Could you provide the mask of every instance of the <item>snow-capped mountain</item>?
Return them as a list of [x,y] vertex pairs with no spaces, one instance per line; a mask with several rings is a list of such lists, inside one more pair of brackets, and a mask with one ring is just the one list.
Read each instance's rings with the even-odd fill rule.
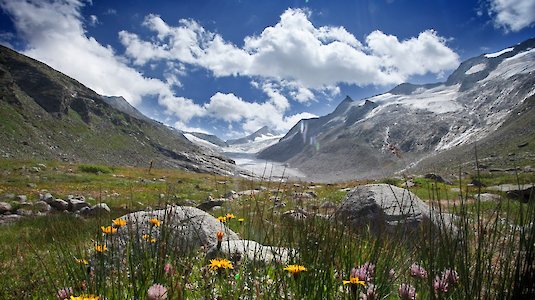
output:
[[446,82],[425,85],[401,84],[390,91],[364,100],[356,101],[348,97],[330,114],[316,119],[302,120],[295,126],[276,144],[260,152],[258,157],[288,163],[310,175],[318,174],[315,179],[329,180],[329,178],[346,179],[387,175],[412,165],[429,156],[480,140],[499,129],[502,125],[535,91],[535,38],[496,53],[481,55],[465,61],[449,77]]

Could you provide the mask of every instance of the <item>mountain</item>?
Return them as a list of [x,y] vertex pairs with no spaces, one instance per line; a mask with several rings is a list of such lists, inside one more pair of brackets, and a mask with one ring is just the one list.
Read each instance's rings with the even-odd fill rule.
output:
[[213,146],[223,147],[227,147],[229,145],[224,141],[222,140],[218,137],[214,135],[197,132],[186,132],[188,133],[184,133],[184,134],[188,139],[194,143],[198,143],[200,145],[209,147],[214,148]]
[[27,159],[45,159],[118,165],[148,166],[152,160],[157,167],[178,168],[199,172],[213,172],[226,175],[234,173],[234,161],[214,153],[209,153],[190,142],[178,131],[145,117],[121,98],[103,97],[75,80],[53,69],[42,63],[20,54],[6,47],[0,46],[0,138],[2,142],[0,153],[4,158]]
[[135,118],[149,122],[155,121],[151,119],[146,116],[140,112],[134,107],[125,99],[121,96],[102,96],[102,100],[108,104],[112,107]]
[[263,139],[271,137],[278,135],[277,134],[266,126],[264,126],[253,133],[249,135],[242,138],[234,139],[227,140],[226,143],[229,145],[244,144],[252,142],[258,139]]
[[474,141],[483,142],[488,149],[494,149],[494,145],[507,144],[508,140],[503,135],[518,127],[528,128],[516,136],[515,141],[531,138],[535,122],[530,98],[535,92],[535,38],[496,53],[480,55],[463,62],[448,78],[446,82],[422,85],[402,84],[388,92],[358,102],[348,97],[330,114],[319,118],[302,120],[287,133],[277,144],[265,149],[258,154],[259,158],[284,162],[303,171],[313,179],[327,181],[370,177],[382,177],[417,166],[443,167],[454,162],[458,164],[473,159]]

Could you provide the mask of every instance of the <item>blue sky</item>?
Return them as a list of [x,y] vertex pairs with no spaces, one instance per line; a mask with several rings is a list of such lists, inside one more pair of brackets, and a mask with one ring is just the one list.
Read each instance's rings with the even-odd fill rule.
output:
[[323,0],[295,1],[270,0],[164,1],[0,0],[0,43],[39,60],[76,79],[100,94],[122,96],[148,116],[180,129],[208,132],[226,138],[241,136],[265,125],[284,133],[300,119],[327,114],[347,95],[359,99],[385,92],[401,82],[423,83],[442,81],[465,59],[485,53],[495,52],[535,36],[535,0],[424,1],[406,0],[330,1]]

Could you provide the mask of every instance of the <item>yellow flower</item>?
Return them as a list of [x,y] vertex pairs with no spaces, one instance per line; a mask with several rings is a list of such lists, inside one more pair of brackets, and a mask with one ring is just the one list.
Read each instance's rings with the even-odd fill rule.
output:
[[119,226],[117,227],[122,227],[126,225],[127,221],[123,219],[119,218],[117,218],[112,221],[114,225]]
[[237,220],[241,223],[242,223],[246,220],[244,218],[240,218]]
[[210,262],[209,266],[211,270],[228,269],[233,269],[233,267],[232,262],[226,259],[211,259]]
[[227,221],[227,217],[223,216],[220,216],[217,218],[219,222],[224,223]]
[[344,285],[349,284],[355,285],[362,284],[360,285],[365,286],[365,281],[359,280],[359,278],[357,277],[350,277],[350,279],[348,280],[343,280],[343,283]]
[[97,245],[99,244],[95,245],[95,250],[98,252],[102,253],[106,251],[107,251],[107,246],[105,245]]
[[101,226],[101,229],[103,233],[108,234],[112,234],[117,232],[117,228],[113,228],[112,226],[106,226],[108,227]]
[[235,215],[230,213],[227,213],[225,217],[230,220],[231,219],[235,218]]
[[98,300],[100,299],[99,296],[89,295],[81,295],[79,296],[70,296],[69,300]]
[[87,260],[82,258],[76,258],[75,260],[78,264],[83,265],[87,265],[89,264]]
[[151,243],[156,243],[157,239],[155,238],[151,238],[150,235],[146,234],[145,234],[141,237],[144,239],[148,242]]
[[293,264],[295,265],[289,265],[283,269],[289,272],[289,273],[296,274],[302,272],[307,271],[306,267],[305,267],[301,265]]
[[148,221],[153,225],[158,227],[162,224],[161,223],[158,219],[154,218],[152,218]]
[[157,239],[155,238],[153,238],[148,241],[151,243],[156,243]]

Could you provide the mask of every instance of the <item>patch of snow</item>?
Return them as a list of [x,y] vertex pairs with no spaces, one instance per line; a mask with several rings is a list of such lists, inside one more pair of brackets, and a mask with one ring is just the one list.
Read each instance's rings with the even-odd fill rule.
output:
[[481,63],[473,66],[468,70],[464,73],[467,75],[473,74],[481,71],[485,69],[486,68],[486,64],[485,63]]
[[223,148],[219,146],[212,143],[201,138],[199,138],[189,133],[184,133],[183,135],[191,142],[199,146],[200,146],[214,150],[219,151],[223,150],[221,149]]
[[483,55],[487,58],[494,58],[499,56],[503,54],[514,50],[514,47],[510,47],[494,53],[487,54]]
[[270,135],[265,135],[258,137],[253,141],[247,143],[231,145],[225,148],[222,148],[225,153],[229,156],[233,153],[244,153],[255,154],[272,145],[278,142],[283,136],[281,135],[274,136]]
[[486,81],[499,77],[506,79],[518,74],[523,74],[533,72],[535,72],[535,48],[527,51],[520,53],[514,56],[503,60],[489,75],[485,80]]

